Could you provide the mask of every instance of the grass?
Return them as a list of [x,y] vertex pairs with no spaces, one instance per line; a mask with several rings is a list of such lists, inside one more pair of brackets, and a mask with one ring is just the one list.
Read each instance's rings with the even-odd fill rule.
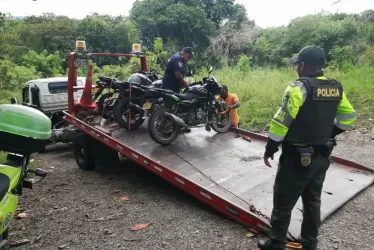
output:
[[[245,128],[262,132],[282,103],[283,93],[289,83],[297,79],[297,73],[292,69],[258,69],[244,73],[234,69],[227,68],[222,70],[212,73],[220,83],[228,86],[230,92],[237,94],[241,103],[241,106],[238,111],[242,125]],[[358,119],[354,127],[364,127],[368,128],[373,127],[371,119],[374,119],[374,68],[354,68],[347,72],[326,72],[324,76],[337,79],[342,82],[345,93],[358,114]]]
[[[282,96],[284,91],[289,83],[297,79],[297,73],[292,69],[258,69],[244,73],[232,68],[225,68],[219,71],[215,71],[211,74],[216,77],[220,84],[224,84],[228,86],[230,92],[237,94],[241,102],[241,106],[238,110],[242,127],[256,131],[263,131],[279,107],[282,103]],[[335,78],[341,81],[343,85],[345,93],[358,114],[358,119],[354,127],[364,127],[369,128],[373,127],[373,122],[369,119],[374,119],[374,67],[358,68],[353,67],[344,71],[326,71],[325,76]],[[11,96],[16,96],[20,103],[21,100],[20,96],[21,89],[17,93],[8,91],[0,91],[0,103],[10,103]],[[201,80],[197,75],[196,80]],[[206,76],[206,74],[202,74],[199,76]]]

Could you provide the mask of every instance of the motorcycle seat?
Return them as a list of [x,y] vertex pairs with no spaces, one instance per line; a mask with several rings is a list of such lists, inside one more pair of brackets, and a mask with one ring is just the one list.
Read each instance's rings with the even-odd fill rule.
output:
[[194,95],[190,93],[185,93],[181,94],[175,93],[175,97],[176,96],[183,100],[191,100],[195,98],[195,95]]
[[2,200],[8,191],[8,190],[10,186],[10,178],[6,175],[2,173],[0,173],[0,201]]

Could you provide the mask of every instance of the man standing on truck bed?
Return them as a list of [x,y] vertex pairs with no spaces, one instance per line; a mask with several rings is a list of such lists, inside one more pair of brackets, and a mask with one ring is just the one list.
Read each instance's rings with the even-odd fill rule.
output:
[[193,58],[194,56],[193,48],[187,47],[180,52],[172,56],[169,60],[166,67],[162,81],[162,88],[171,90],[176,93],[180,93],[180,91],[183,87],[186,88],[190,86],[190,83],[183,78],[186,74],[186,66],[187,62]]
[[306,46],[299,53],[297,57],[292,58],[291,62],[297,66],[297,72],[300,78],[289,85],[286,90],[282,106],[271,121],[269,136],[264,157],[265,164],[270,167],[269,158],[273,159],[274,153],[278,152],[278,147],[282,142],[282,151],[279,161],[278,171],[275,178],[273,202],[273,209],[271,217],[271,228],[266,239],[259,241],[258,246],[263,250],[283,250],[287,241],[286,237],[291,216],[291,212],[301,195],[303,206],[303,220],[301,228],[301,241],[304,250],[317,250],[317,238],[320,225],[320,210],[322,186],[330,163],[329,157],[335,144],[335,136],[342,133],[350,127],[356,119],[355,111],[348,100],[339,81],[325,77],[322,70],[325,62],[325,54],[322,48],[315,46]]

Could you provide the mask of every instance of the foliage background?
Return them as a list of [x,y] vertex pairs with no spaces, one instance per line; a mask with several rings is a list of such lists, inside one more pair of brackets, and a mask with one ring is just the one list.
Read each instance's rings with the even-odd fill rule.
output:
[[[281,96],[286,84],[296,78],[296,74],[289,66],[288,59],[308,44],[315,44],[323,47],[327,55],[327,74],[342,81],[348,96],[358,111],[361,118],[359,124],[370,125],[373,117],[374,89],[374,10],[368,10],[358,14],[333,14],[323,13],[296,18],[286,26],[266,29],[257,26],[254,21],[248,18],[244,7],[230,0],[146,0],[135,2],[129,16],[112,16],[93,13],[80,20],[47,13],[40,16],[30,16],[19,19],[0,12],[0,84],[1,102],[9,102],[10,95],[18,96],[24,83],[33,79],[67,75],[67,54],[74,49],[76,39],[86,40],[88,50],[96,52],[109,52],[110,46],[115,46],[118,52],[130,52],[132,43],[141,43],[143,50],[147,55],[149,67],[162,71],[169,57],[186,46],[193,46],[198,57],[188,65],[192,69],[201,76],[205,74],[207,66],[214,65],[216,78],[230,87],[230,90],[238,94],[242,102],[239,114],[245,127],[263,129],[281,102]],[[131,73],[140,70],[137,58],[94,58],[94,75],[114,76],[119,79],[127,79]],[[81,75],[87,73],[82,70]]]

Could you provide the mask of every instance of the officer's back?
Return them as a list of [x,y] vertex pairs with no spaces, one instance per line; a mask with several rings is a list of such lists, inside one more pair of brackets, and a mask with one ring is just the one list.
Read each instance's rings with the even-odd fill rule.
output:
[[165,70],[164,75],[162,82],[162,88],[171,90],[174,92],[179,93],[182,87],[189,87],[189,82],[184,79],[186,72],[186,64],[189,60],[193,58],[193,49],[190,47],[186,47],[181,52],[177,53],[170,58],[167,65]]

